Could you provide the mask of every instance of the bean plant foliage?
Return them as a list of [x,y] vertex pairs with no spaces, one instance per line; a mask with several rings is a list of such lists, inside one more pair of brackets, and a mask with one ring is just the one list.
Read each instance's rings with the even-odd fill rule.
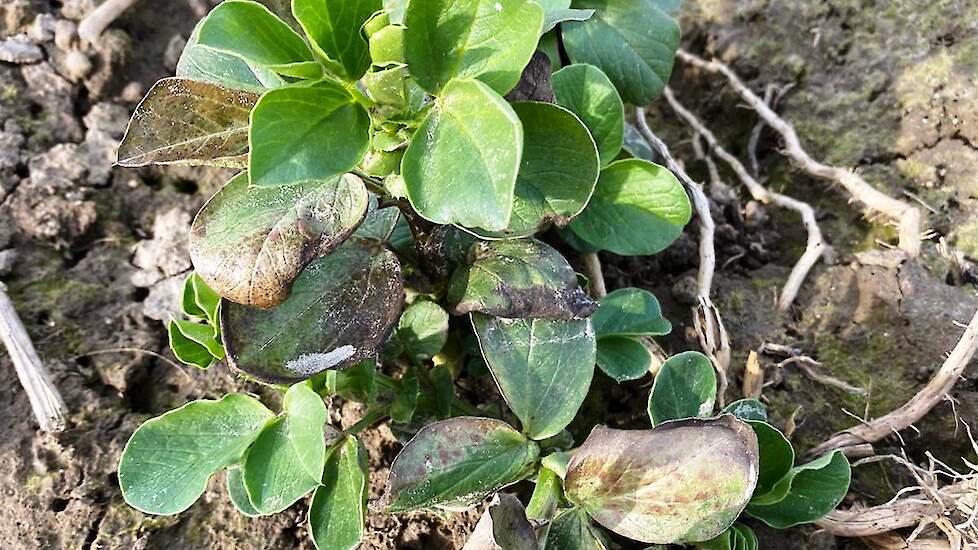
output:
[[[603,426],[569,430],[598,375],[626,384],[655,371],[647,341],[672,331],[654,295],[631,287],[595,299],[562,252],[650,255],[669,247],[691,218],[691,204],[677,177],[626,144],[625,102],[644,105],[658,96],[670,74],[679,37],[674,0],[225,0],[197,25],[173,77],[158,81],[138,107],[118,153],[120,165],[175,164],[232,168],[239,172],[209,199],[192,224],[189,249],[195,269],[183,289],[183,315],[167,324],[172,351],[180,361],[204,370],[224,361],[244,377],[283,392],[275,411],[248,394],[196,401],[143,423],[129,439],[118,469],[124,500],[146,514],[174,515],[195,504],[214,475],[223,471],[228,497],[249,518],[274,514],[306,500],[310,536],[319,549],[356,548],[368,514],[430,509],[461,510],[491,500],[467,549],[606,549],[612,535],[654,544],[686,543],[709,549],[754,549],[758,542],[741,516],[781,529],[816,520],[836,506],[848,489],[849,463],[838,452],[797,466],[793,449],[757,401],[742,401],[716,411],[717,385],[712,363],[698,352],[681,353],[662,364],[653,380],[646,429],[621,430]],[[392,464],[382,499],[367,503],[370,474],[360,431],[386,420],[405,445]],[[335,397],[363,403],[363,418],[342,432],[330,424],[328,408]],[[462,399],[492,379],[509,410]],[[503,489],[523,481],[534,488],[526,505]]]

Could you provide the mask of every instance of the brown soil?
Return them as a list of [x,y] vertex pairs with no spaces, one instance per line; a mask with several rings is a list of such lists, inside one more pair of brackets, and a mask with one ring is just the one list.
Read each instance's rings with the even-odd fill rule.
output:
[[[0,447],[0,488],[7,501],[0,509],[0,538],[11,548],[311,548],[305,533],[303,504],[272,518],[249,520],[237,514],[224,495],[221,478],[188,512],[172,518],[149,517],[129,509],[121,499],[114,471],[122,446],[139,422],[188,401],[232,391],[264,392],[219,367],[203,372],[169,365],[135,349],[167,354],[162,319],[189,263],[183,244],[191,215],[228,175],[218,170],[105,170],[128,114],[151,83],[173,71],[164,60],[173,35],[188,36],[196,17],[186,1],[140,3],[117,23],[99,50],[84,50],[94,64],[90,73],[74,81],[62,44],[42,39],[43,61],[22,65],[0,62],[0,252],[13,249],[16,260],[0,273],[71,411],[68,430],[57,436],[40,435],[7,355],[0,353],[0,413],[6,425]],[[978,16],[972,2],[833,0],[829,1],[689,0],[682,19],[688,48],[724,57],[760,92],[767,83],[796,84],[780,106],[816,157],[859,168],[872,183],[897,196],[910,191],[928,204],[928,225],[971,256],[978,256],[978,188],[973,177],[978,164],[978,119],[974,89],[978,42],[968,24]],[[872,391],[868,401],[808,382],[795,371],[764,392],[776,423],[783,426],[800,405],[794,442],[803,450],[855,421],[841,411],[878,416],[907,399],[931,374],[960,333],[951,320],[965,321],[978,306],[973,285],[954,286],[932,240],[919,261],[894,264],[875,242],[894,240],[893,228],[866,219],[839,191],[797,175],[777,152],[779,142],[766,131],[758,151],[767,184],[813,204],[836,254],[835,264],[818,266],[790,315],[775,315],[774,296],[805,241],[793,215],[724,198],[713,203],[718,225],[719,266],[715,296],[733,341],[733,400],[747,352],[765,342],[789,344],[822,361],[830,374]],[[665,253],[653,259],[604,258],[610,287],[641,286],[656,292],[677,329],[663,343],[671,352],[697,348],[689,333],[690,278],[696,269],[695,228]],[[674,80],[679,95],[743,159],[754,118],[718,79],[679,67]],[[460,548],[478,513],[460,515],[371,516],[364,548]],[[644,420],[645,381],[620,387],[600,377],[574,431],[583,434],[596,422],[638,427]],[[929,450],[955,466],[972,451],[947,403],[903,436],[912,459]],[[0,7],[0,38],[30,30],[39,13],[76,21],[94,1],[6,0]],[[858,469],[850,501],[886,501],[908,479],[900,470],[882,464]],[[371,498],[376,498],[399,444],[385,426],[364,435],[373,472]],[[693,160],[688,133],[665,106],[653,112],[654,125],[699,178],[707,179],[705,168]],[[763,548],[840,548],[854,545],[801,528],[784,535],[759,528]],[[978,418],[978,374],[972,366],[955,389],[956,415],[974,425]],[[896,436],[877,445],[880,454],[901,448]]]

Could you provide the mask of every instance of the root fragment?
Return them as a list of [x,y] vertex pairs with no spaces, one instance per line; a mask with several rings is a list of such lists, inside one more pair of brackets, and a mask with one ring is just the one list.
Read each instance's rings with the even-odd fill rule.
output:
[[100,37],[105,30],[110,25],[138,0],[106,0],[80,22],[78,29],[78,37],[90,44],[96,44]]

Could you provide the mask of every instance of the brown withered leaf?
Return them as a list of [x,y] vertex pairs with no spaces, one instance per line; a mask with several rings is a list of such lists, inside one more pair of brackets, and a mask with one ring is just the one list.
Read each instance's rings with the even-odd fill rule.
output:
[[703,541],[716,537],[734,522],[749,501],[758,479],[758,443],[753,430],[745,423],[728,414],[712,420],[692,419],[665,423],[651,430],[619,430],[598,426],[571,458],[565,480],[565,493],[568,499],[582,508],[597,522],[612,531],[632,539],[648,543],[667,544]]
[[505,493],[497,493],[477,524],[471,535],[462,550],[538,550],[537,535],[533,526],[526,516],[526,511],[522,503],[515,496]]
[[275,306],[287,300],[292,283],[310,261],[335,249],[355,230],[365,217],[369,201],[369,195],[362,180],[351,174],[328,181],[317,181],[273,188],[249,188],[247,173],[241,173],[213,196],[198,214],[192,225],[189,248],[196,271],[212,289],[226,299],[236,303],[264,308]]
[[125,167],[136,167],[154,164],[208,165],[244,169],[247,165],[249,116],[259,96],[251,92],[227,89],[216,84],[182,78],[166,78],[157,82],[137,107],[118,152],[118,164]]

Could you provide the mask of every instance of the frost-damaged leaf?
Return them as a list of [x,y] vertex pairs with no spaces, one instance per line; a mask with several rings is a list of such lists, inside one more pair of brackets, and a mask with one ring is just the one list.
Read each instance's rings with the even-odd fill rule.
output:
[[605,550],[610,547],[605,539],[604,535],[591,521],[584,510],[577,508],[571,508],[559,512],[551,524],[546,543],[546,550]]
[[247,91],[226,89],[216,84],[179,78],[166,78],[157,82],[137,107],[118,151],[118,164],[125,167],[136,167],[155,164],[209,165],[238,168],[247,164],[249,115],[259,96]]
[[517,84],[537,45],[544,18],[543,9],[531,0],[429,0],[409,2],[405,16],[405,24],[408,28],[405,44],[405,51],[412,74],[425,89],[437,95],[452,78],[478,78],[503,96]]
[[684,352],[669,358],[663,365],[655,377],[652,390],[649,397],[648,410],[653,426],[672,420],[710,416],[713,410],[717,393],[717,384],[715,370],[709,358],[698,352]]
[[186,510],[202,495],[211,476],[219,470],[238,461],[244,452],[259,435],[273,415],[266,407],[252,397],[239,394],[230,394],[217,401],[207,400],[195,401],[146,422],[138,428],[127,443],[120,460],[118,476],[123,496],[129,505],[145,513],[161,515],[172,515]]
[[479,242],[469,252],[469,265],[458,269],[450,280],[448,292],[448,304],[454,304],[451,311],[458,316],[475,311],[506,318],[547,318],[568,320],[586,318],[598,307],[580,287],[574,270],[559,252],[542,242],[534,240],[511,241]]
[[536,534],[533,525],[528,521],[525,510],[521,502],[515,496],[504,493],[499,493],[494,498],[476,525],[469,539],[461,550],[539,550]]
[[217,51],[236,56],[248,62],[286,76],[307,79],[317,78],[322,75],[322,68],[315,60],[310,48],[298,33],[264,6],[258,3],[244,0],[227,0],[219,5],[208,15],[199,28],[198,43]]
[[264,308],[276,306],[288,298],[291,285],[310,261],[335,249],[354,231],[366,215],[369,196],[363,182],[356,176],[349,174],[326,181],[314,181],[278,188],[249,188],[247,172],[235,177],[206,203],[193,222],[190,235],[189,249],[196,271],[215,291],[232,302]]
[[392,464],[384,495],[379,506],[389,513],[401,512],[437,506],[455,508],[472,506],[499,489],[520,480],[528,474],[528,467],[537,459],[539,447],[504,422],[487,418],[457,417],[427,425],[405,445]]
[[656,0],[575,0],[574,8],[594,9],[595,13],[589,20],[582,22],[568,22],[562,25],[564,44],[570,59],[576,63],[589,63],[603,70],[615,84],[623,99],[635,105],[645,105],[661,93],[672,71],[674,58],[680,39],[679,25],[674,19],[658,8]]
[[449,314],[433,301],[421,300],[412,304],[405,309],[398,323],[395,335],[404,352],[416,362],[420,362],[429,359],[439,353],[447,341],[449,325]]
[[455,224],[495,231],[506,229],[511,217],[515,185],[523,148],[523,134],[520,120],[508,103],[485,84],[472,80],[455,80],[447,85],[418,130],[402,161],[402,171],[409,200],[421,216],[437,224]]
[[745,421],[759,421],[766,422],[768,418],[766,408],[761,402],[756,399],[748,398],[733,402],[726,406],[722,412],[731,414]]
[[257,511],[251,503],[244,485],[242,470],[241,466],[235,465],[227,469],[226,474],[226,486],[229,498],[236,509],[242,514],[249,518],[260,517],[261,513]]
[[265,187],[328,180],[352,170],[360,163],[369,148],[370,121],[367,113],[348,92],[337,85],[322,83],[312,87],[295,87],[273,90],[262,96],[252,112],[250,134],[251,153],[249,157],[250,180],[253,185]]
[[672,173],[665,168],[649,162],[633,159],[612,162],[602,173],[590,203],[583,213],[572,221],[570,228],[576,235],[592,246],[621,255],[650,255],[662,251],[678,238],[692,214],[690,201],[683,187]]
[[330,449],[327,457],[322,486],[317,489],[309,509],[309,527],[311,536],[317,548],[321,550],[349,550],[357,547],[363,531],[366,515],[366,502],[368,486],[368,475],[367,454],[354,436],[348,435]]
[[784,478],[776,484],[772,491],[755,499],[747,508],[747,513],[774,528],[783,529],[815,521],[834,509],[842,500],[848,491],[851,473],[849,462],[841,451],[836,451],[806,464],[792,468]]
[[630,337],[612,336],[610,337],[600,337],[597,342],[597,350],[596,361],[599,367],[609,376],[620,383],[641,378],[647,374],[652,364],[652,356],[649,350],[639,341]]
[[372,355],[385,340],[399,315],[403,301],[403,282],[400,266],[393,253],[372,242],[350,240],[332,253],[311,263],[296,280],[288,300],[274,309],[262,310],[229,302],[222,304],[222,327],[224,343],[230,365],[262,380],[276,382],[299,381],[328,369],[344,368]]
[[758,451],[756,438],[749,426],[731,416],[725,416],[712,420],[687,420],[666,423],[652,430],[630,431],[596,427],[571,459],[564,485],[567,499],[582,508],[601,525],[623,536],[646,543],[669,544],[708,540],[717,536],[731,525],[746,505],[756,484],[758,473]]
[[577,115],[589,130],[597,145],[602,166],[609,164],[619,155],[624,140],[624,105],[615,87],[604,73],[596,67],[582,64],[568,66],[554,73],[551,80],[557,102]]
[[747,421],[754,431],[758,439],[760,461],[758,482],[755,491],[756,496],[763,499],[775,486],[792,468],[794,461],[794,451],[792,445],[778,429],[762,421]]
[[324,57],[339,62],[345,71],[345,77],[354,81],[359,79],[371,65],[367,44],[361,30],[365,22],[376,12],[382,8],[382,0],[293,0],[293,11],[312,43],[314,49],[318,49]]
[[378,202],[376,196],[371,195],[367,215],[363,222],[355,232],[355,236],[367,239],[371,239],[381,243],[385,243],[390,241],[400,219],[400,210],[396,207],[387,207],[378,209]]
[[472,313],[472,321],[484,357],[502,394],[510,408],[521,421],[524,433],[536,440],[545,439],[558,433],[572,421],[587,395],[593,375],[595,360],[595,339],[589,320],[564,321],[541,319],[503,319]]
[[525,102],[511,104],[522,124],[524,134],[522,159],[516,182],[512,216],[508,228],[499,232],[475,231],[486,238],[516,238],[529,236],[542,230],[551,222],[564,227],[585,208],[594,190],[600,170],[596,146],[586,126],[571,112],[559,106],[547,103]]
[[612,292],[600,299],[600,307],[592,316],[592,322],[598,337],[615,336],[662,336],[670,333],[672,328],[671,323],[662,316],[659,302],[653,294],[647,291],[635,288],[622,288]]

